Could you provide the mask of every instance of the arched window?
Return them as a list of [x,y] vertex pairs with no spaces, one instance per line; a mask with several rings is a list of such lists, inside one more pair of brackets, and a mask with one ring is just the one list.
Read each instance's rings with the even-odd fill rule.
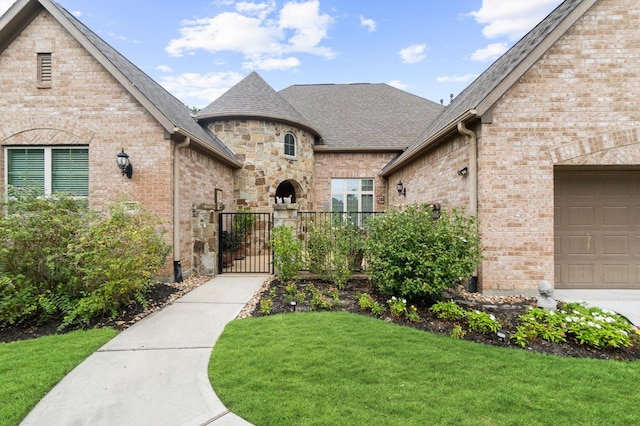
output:
[[284,139],[284,154],[288,156],[295,156],[296,154],[296,141],[294,135],[290,133],[286,133]]

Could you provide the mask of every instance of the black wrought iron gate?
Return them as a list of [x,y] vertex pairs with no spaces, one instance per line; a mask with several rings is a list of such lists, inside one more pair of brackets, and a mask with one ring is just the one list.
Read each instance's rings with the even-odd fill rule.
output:
[[273,273],[273,258],[270,244],[272,224],[272,213],[265,213],[240,212],[236,213],[219,213],[219,232],[218,273],[232,272],[251,273]]

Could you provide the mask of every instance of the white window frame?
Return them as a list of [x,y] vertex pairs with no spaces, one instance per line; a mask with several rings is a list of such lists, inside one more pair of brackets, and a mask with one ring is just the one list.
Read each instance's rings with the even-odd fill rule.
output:
[[[52,151],[56,149],[76,149],[89,150],[89,146],[65,146],[67,145],[53,146],[25,145],[23,146],[17,146],[5,147],[4,152],[4,171],[5,193],[8,189],[9,184],[8,180],[9,164],[9,157],[8,152],[13,149],[19,150],[20,149],[44,149],[44,195],[49,197],[52,193]],[[88,194],[87,196],[76,196],[73,198],[88,198]]]
[[[373,200],[375,200],[375,185],[374,187],[375,179],[368,177],[363,178],[331,178],[331,211],[333,211],[333,195],[336,194],[343,195],[343,213],[348,213],[348,195],[357,195],[358,207],[358,212],[362,212],[362,195],[371,195],[372,201],[372,212],[374,208]],[[353,180],[358,182],[358,186],[357,190],[353,191],[348,190],[348,186],[345,181]],[[334,192],[333,190],[335,181],[344,181],[342,192]],[[362,184],[364,180],[371,181],[372,190],[362,190]]]
[[[295,158],[297,157],[297,140],[296,136],[292,133],[289,132],[284,135],[283,144],[283,150],[284,154],[286,157]],[[289,135],[293,140],[293,149],[294,153],[292,154],[288,154],[287,151],[287,144],[286,140]]]

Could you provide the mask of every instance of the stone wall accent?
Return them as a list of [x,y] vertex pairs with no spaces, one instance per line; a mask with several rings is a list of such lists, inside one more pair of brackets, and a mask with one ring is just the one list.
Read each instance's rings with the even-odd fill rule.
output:
[[[269,121],[255,120],[230,120],[225,122],[214,121],[207,124],[210,130],[220,138],[245,164],[243,168],[234,172],[234,189],[235,209],[247,208],[257,212],[270,212],[275,201],[275,193],[279,184],[286,180],[291,181],[297,189],[296,200],[301,209],[308,209],[313,198],[313,183],[314,155],[313,151],[314,137],[305,131],[292,126]],[[284,155],[284,138],[286,133],[292,133],[296,139],[296,156],[292,157]]]

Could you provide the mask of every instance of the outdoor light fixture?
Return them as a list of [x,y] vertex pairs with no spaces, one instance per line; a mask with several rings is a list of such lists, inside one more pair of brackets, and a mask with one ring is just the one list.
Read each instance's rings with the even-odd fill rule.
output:
[[123,147],[121,152],[117,154],[117,166],[121,169],[122,175],[126,175],[130,179],[132,178],[133,168],[129,160],[129,156],[125,153]]
[[397,183],[396,187],[398,194],[406,197],[406,186],[405,188],[401,180]]
[[292,307],[294,312],[296,311],[296,307],[297,303],[295,300],[292,300],[290,303],[290,304]]
[[505,341],[508,339],[508,333],[506,330],[502,329],[499,329],[496,334],[499,339],[504,342]]
[[468,175],[468,168],[466,167],[463,168],[457,171],[457,174],[464,177],[464,176]]

